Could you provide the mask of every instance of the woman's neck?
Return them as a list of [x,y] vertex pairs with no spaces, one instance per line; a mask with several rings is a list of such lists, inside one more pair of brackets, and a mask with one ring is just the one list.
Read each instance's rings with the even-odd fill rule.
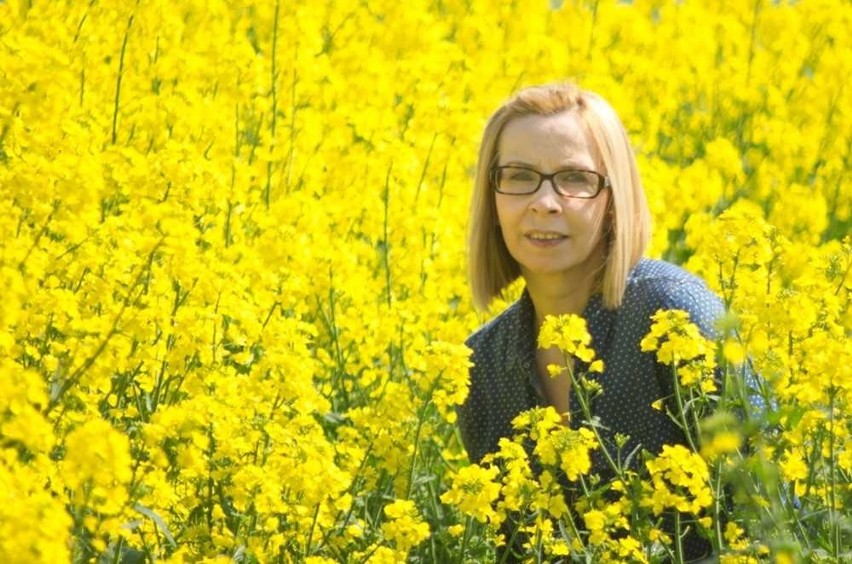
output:
[[596,247],[586,259],[566,270],[546,273],[525,271],[521,266],[521,273],[525,281],[527,289],[535,309],[538,328],[546,316],[571,314],[582,315],[592,295],[599,290],[600,281],[605,269],[606,259],[604,242],[600,241]]
[[536,313],[537,326],[540,326],[546,316],[550,315],[554,316],[568,314],[582,315],[596,287],[596,278],[591,276],[580,280],[574,280],[571,284],[552,280],[544,280],[540,278],[532,278],[526,280],[528,291]]

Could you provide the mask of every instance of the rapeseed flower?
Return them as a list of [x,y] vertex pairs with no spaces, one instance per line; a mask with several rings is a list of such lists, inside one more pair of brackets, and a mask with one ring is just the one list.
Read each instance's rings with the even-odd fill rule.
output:
[[642,500],[642,504],[651,508],[654,514],[658,515],[668,508],[696,515],[713,503],[713,496],[709,481],[710,472],[702,457],[681,445],[664,445],[660,455],[646,463],[652,486],[652,492],[648,498]]
[[97,509],[99,513],[110,515],[122,511],[129,499],[127,487],[133,475],[129,440],[127,436],[115,430],[108,422],[101,419],[91,419],[69,433],[66,438],[65,453],[62,464],[64,482],[73,493],[73,499],[79,504]]
[[397,500],[384,507],[384,512],[388,519],[382,526],[382,532],[386,539],[393,543],[396,548],[402,552],[407,552],[429,537],[430,533],[428,524],[423,522],[415,505],[412,500]]
[[46,462],[28,467],[26,472],[21,471],[17,453],[5,448],[0,455],[0,483],[2,487],[0,510],[0,555],[7,562],[39,561],[70,561],[71,556],[70,545],[73,521],[58,493],[45,487],[45,481],[49,476],[38,468]]
[[640,342],[641,350],[648,352],[654,351],[659,363],[671,365],[676,372],[680,386],[686,389],[697,387],[702,393],[710,393],[716,391],[715,378],[715,344],[703,336],[696,325],[690,322],[688,313],[682,310],[660,310],[653,315],[650,331]]
[[594,350],[590,347],[591,339],[584,319],[575,315],[554,316],[547,316],[538,333],[538,347],[544,348],[556,347],[567,355],[575,356],[583,362],[590,363],[594,360]]
[[495,511],[494,506],[500,492],[500,485],[497,480],[499,472],[497,468],[493,466],[470,465],[460,469],[453,475],[450,487],[440,498],[442,502],[455,505],[462,512],[473,517],[479,522],[497,524],[501,521],[499,514]]

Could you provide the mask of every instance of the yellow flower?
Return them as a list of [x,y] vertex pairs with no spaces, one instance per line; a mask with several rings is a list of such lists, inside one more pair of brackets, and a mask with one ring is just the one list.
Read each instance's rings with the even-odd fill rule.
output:
[[539,331],[538,340],[538,347],[546,349],[555,346],[566,354],[576,356],[585,362],[591,362],[594,356],[594,351],[587,346],[591,343],[591,337],[588,332],[585,319],[575,315],[563,315],[559,316],[547,316],[544,321]]
[[606,516],[601,510],[592,510],[583,514],[583,518],[585,525],[589,532],[589,542],[593,544],[600,544],[607,540],[608,536],[605,531],[606,521]]
[[640,342],[641,351],[655,352],[658,362],[675,367],[680,385],[686,388],[698,386],[705,394],[716,390],[714,379],[716,365],[715,358],[715,345],[701,334],[697,326],[690,321],[688,313],[682,310],[658,310],[652,317],[652,324],[649,332]]
[[746,352],[743,346],[739,342],[729,340],[724,343],[723,352],[725,359],[734,364],[742,364],[746,357]]
[[591,450],[597,447],[597,440],[593,432],[585,427],[576,431],[568,429],[559,429],[552,437],[553,448],[558,452],[559,466],[570,480],[577,480],[581,474],[586,474],[591,468]]
[[737,452],[741,446],[742,438],[739,432],[733,431],[722,431],[713,435],[709,441],[702,445],[701,450],[701,455],[711,463],[721,456]]
[[413,501],[409,500],[396,500],[384,507],[384,514],[389,519],[382,524],[382,532],[386,539],[392,542],[397,549],[406,553],[430,536],[429,524],[423,522]]
[[709,484],[710,472],[704,460],[697,454],[690,451],[682,445],[664,445],[660,455],[645,463],[650,475],[652,486],[652,494],[641,501],[643,505],[652,509],[653,513],[658,515],[668,508],[696,515],[703,509],[709,507],[713,501],[712,491]]
[[724,535],[725,539],[730,547],[735,550],[742,550],[746,548],[748,543],[744,538],[744,531],[740,526],[732,522],[726,524]]
[[7,562],[44,560],[65,562],[72,560],[68,540],[73,521],[66,507],[60,491],[44,487],[50,480],[49,474],[45,472],[44,460],[25,466],[21,465],[16,453],[10,449],[3,449],[0,453],[0,481],[3,485],[0,497],[0,557]]
[[104,514],[113,514],[121,511],[128,500],[127,485],[132,476],[132,460],[130,454],[130,444],[127,436],[117,431],[107,422],[101,419],[90,419],[69,433],[66,439],[66,451],[62,466],[65,483],[76,492],[76,499],[83,503],[90,504]]
[[785,479],[792,481],[804,480],[808,475],[810,471],[809,467],[805,462],[798,450],[787,450],[781,460],[780,465],[781,472]]
[[445,503],[456,505],[462,513],[472,516],[482,523],[493,522],[499,518],[493,506],[500,492],[500,485],[497,481],[499,470],[495,467],[482,467],[478,465],[470,465],[460,469],[452,476],[450,489],[440,496],[440,500]]

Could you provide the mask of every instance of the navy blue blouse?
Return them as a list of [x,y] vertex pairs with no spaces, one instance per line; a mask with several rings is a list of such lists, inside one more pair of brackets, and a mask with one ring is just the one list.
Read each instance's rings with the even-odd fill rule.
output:
[[[658,399],[671,397],[674,391],[671,368],[657,362],[653,352],[641,352],[640,342],[650,329],[652,315],[659,309],[685,309],[705,336],[716,337],[715,322],[724,311],[723,304],[703,281],[679,267],[662,261],[642,259],[629,274],[622,305],[614,310],[604,309],[600,293],[591,298],[582,315],[587,323],[596,357],[604,360],[604,372],[586,376],[600,383],[603,391],[595,396],[591,404],[592,415],[600,420],[599,430],[608,451],[617,458],[616,433],[630,437],[621,450],[621,459],[639,449],[659,454],[664,444],[686,444],[684,433],[664,412],[651,406]],[[485,455],[497,451],[499,439],[513,436],[511,422],[521,412],[537,406],[547,405],[536,369],[537,331],[533,304],[526,290],[520,299],[469,337],[466,343],[473,351],[469,395],[457,413],[463,443],[472,462],[480,462]],[[710,544],[693,532],[684,542],[687,560],[709,554]],[[614,477],[601,451],[592,451],[592,471],[608,482]],[[584,419],[576,394],[570,394],[571,426],[577,428]],[[636,471],[641,466],[642,456],[633,456],[630,466]],[[582,373],[589,367],[576,359],[575,369]]]
[[[682,309],[689,313],[692,320],[707,337],[715,337],[714,321],[725,311],[722,303],[703,281],[679,267],[662,261],[642,259],[629,274],[622,305],[614,310],[604,309],[600,293],[592,297],[582,315],[586,319],[596,356],[604,361],[604,373],[588,375],[602,384],[603,392],[595,397],[591,409],[603,426],[612,454],[616,454],[613,438],[616,433],[629,436],[630,440],[622,449],[622,456],[638,447],[658,454],[664,444],[685,443],[685,438],[681,430],[665,413],[652,407],[652,403],[673,393],[671,368],[657,363],[654,353],[641,352],[640,341],[650,331],[651,317],[658,309]],[[458,412],[461,435],[471,461],[479,462],[485,454],[495,452],[500,438],[512,436],[511,420],[518,414],[533,407],[547,405],[537,374],[535,357],[537,332],[533,304],[525,291],[521,298],[470,336],[466,343],[473,351],[469,396]],[[572,426],[577,426],[583,419],[575,393],[570,399]],[[609,476],[608,468],[595,464],[591,472]],[[582,372],[588,367],[577,361],[577,369]]]

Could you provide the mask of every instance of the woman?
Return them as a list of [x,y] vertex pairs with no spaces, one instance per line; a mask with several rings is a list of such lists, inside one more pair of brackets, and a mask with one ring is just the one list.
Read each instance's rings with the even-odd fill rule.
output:
[[[596,378],[604,390],[595,400],[593,413],[603,425],[605,446],[615,454],[615,434],[628,435],[630,440],[620,451],[626,454],[640,448],[658,454],[664,444],[686,443],[682,430],[652,403],[672,395],[671,369],[657,363],[652,353],[642,353],[639,342],[649,332],[651,315],[660,309],[684,309],[707,336],[713,336],[714,322],[724,308],[701,280],[674,265],[642,258],[649,236],[649,214],[634,155],[624,128],[613,109],[600,97],[568,83],[527,88],[497,110],[487,124],[480,148],[470,220],[470,278],[475,303],[483,309],[509,284],[521,276],[526,286],[520,299],[472,335],[466,343],[473,351],[469,397],[459,411],[460,434],[473,463],[497,449],[500,438],[512,436],[511,420],[521,412],[539,405],[552,405],[575,428],[582,422],[580,407],[566,371],[555,377],[548,376],[547,365],[564,362],[561,351],[537,349],[536,339],[545,315],[580,314],[587,322],[596,356],[604,361],[604,372]],[[686,541],[686,558],[697,558],[709,553],[709,543],[695,535]],[[607,477],[612,475],[600,458],[591,471]]]

